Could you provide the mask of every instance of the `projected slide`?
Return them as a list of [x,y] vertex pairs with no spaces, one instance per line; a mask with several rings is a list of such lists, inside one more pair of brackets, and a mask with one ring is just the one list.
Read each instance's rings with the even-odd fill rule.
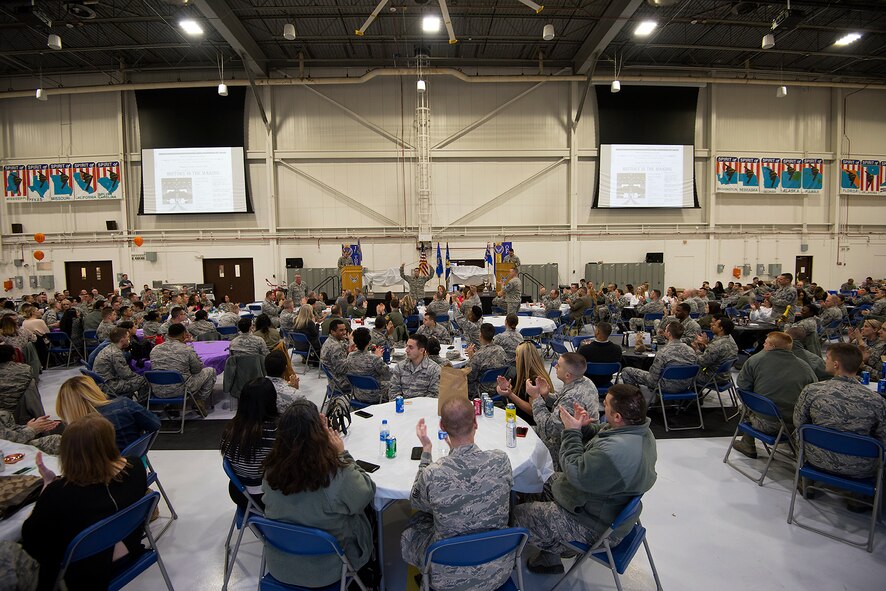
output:
[[247,212],[243,147],[225,148],[187,148],[143,150],[142,155],[144,194],[144,214],[231,213]]
[[598,208],[694,208],[694,147],[690,145],[651,145],[605,144],[600,146]]

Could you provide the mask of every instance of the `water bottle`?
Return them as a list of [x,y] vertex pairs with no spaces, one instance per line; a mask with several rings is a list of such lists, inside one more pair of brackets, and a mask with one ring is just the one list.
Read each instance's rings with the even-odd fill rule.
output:
[[506,446],[510,448],[515,448],[517,444],[516,443],[516,423],[514,419],[509,419],[506,424]]
[[435,459],[439,459],[448,455],[449,453],[449,447],[446,441],[447,433],[442,430],[438,430],[438,440],[437,444],[436,457]]
[[379,455],[383,457],[385,456],[387,441],[390,435],[387,419],[383,419],[381,423],[379,434]]

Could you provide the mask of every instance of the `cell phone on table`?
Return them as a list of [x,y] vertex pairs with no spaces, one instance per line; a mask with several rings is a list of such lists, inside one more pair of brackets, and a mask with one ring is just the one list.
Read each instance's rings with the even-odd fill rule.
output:
[[357,410],[359,411],[354,412],[355,415],[360,417],[363,418],[371,418],[373,415],[367,412],[362,410]]
[[417,446],[412,448],[411,455],[411,460],[420,460],[423,452],[423,447],[421,446]]
[[368,473],[372,473],[378,470],[381,467],[378,465],[363,461],[358,459],[355,463],[365,471]]
[[524,427],[518,426],[516,428],[516,436],[519,437],[524,437],[527,435],[528,431],[528,427]]

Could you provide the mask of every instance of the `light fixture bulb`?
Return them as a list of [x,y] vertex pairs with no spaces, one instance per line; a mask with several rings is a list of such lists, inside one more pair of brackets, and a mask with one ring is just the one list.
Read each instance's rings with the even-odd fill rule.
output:
[[551,41],[555,37],[555,33],[553,24],[546,24],[543,29],[543,40],[547,41]]
[[775,45],[775,38],[773,34],[770,33],[763,36],[762,41],[761,47],[765,50],[772,49]]
[[857,33],[849,33],[839,39],[835,42],[835,45],[840,46],[845,46],[850,44],[856,41],[861,38],[861,34]]
[[416,89],[418,93],[424,93],[426,90],[426,82],[422,79],[417,79]]
[[296,36],[296,32],[294,24],[290,23],[285,23],[283,30],[283,36],[285,39],[290,41],[295,40]]
[[777,88],[776,95],[777,98],[783,98],[787,95],[788,91],[786,86],[782,85]]
[[653,30],[657,27],[657,22],[652,20],[646,20],[639,23],[636,27],[634,31],[634,35],[641,37],[645,37],[651,34]]
[[423,18],[422,23],[422,30],[425,32],[438,32],[440,28],[440,18],[436,16],[432,15],[428,15]]
[[618,80],[613,80],[610,88],[612,93],[617,93],[619,92],[621,88],[620,81]]
[[199,23],[192,19],[185,19],[178,22],[182,30],[187,34],[193,36],[198,36],[203,34],[203,30]]
[[62,41],[59,35],[55,34],[49,34],[47,41],[47,45],[50,49],[57,50],[62,50]]
[[218,86],[218,94],[221,96],[228,96],[228,89],[226,84],[221,82]]
[[37,100],[43,101],[47,101],[48,100],[48,96],[46,92],[43,88],[38,88],[35,95]]

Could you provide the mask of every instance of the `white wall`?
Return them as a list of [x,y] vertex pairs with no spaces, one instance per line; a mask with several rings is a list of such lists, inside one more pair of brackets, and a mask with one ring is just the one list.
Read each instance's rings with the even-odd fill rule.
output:
[[[814,280],[831,287],[850,277],[886,276],[886,214],[877,197],[837,197],[833,160],[846,157],[886,157],[886,121],[880,116],[886,95],[883,91],[792,87],[786,99],[776,99],[773,87],[722,84],[700,88],[696,127],[696,180],[700,209],[657,211],[592,210],[597,162],[594,93],[590,94],[577,130],[570,128],[582,87],[576,82],[469,84],[442,76],[428,80],[432,141],[432,216],[434,240],[449,241],[453,254],[481,257],[487,241],[513,239],[523,263],[559,263],[561,282],[580,278],[586,261],[641,262],[647,252],[665,252],[667,284],[686,287],[704,280],[730,280],[733,266],[778,263],[793,272],[795,255],[814,256]],[[361,238],[367,266],[379,268],[415,263],[416,213],[414,154],[389,136],[414,146],[413,114],[416,99],[413,80],[381,77],[362,85],[262,88],[263,100],[271,121],[271,135],[266,134],[256,103],[247,93],[247,158],[254,214],[183,216],[138,216],[140,155],[135,103],[130,92],[53,96],[48,102],[14,98],[0,101],[0,157],[4,162],[123,159],[126,199],[116,202],[36,205],[4,204],[0,209],[3,242],[0,279],[23,274],[11,262],[18,257],[32,263],[33,232],[48,234],[43,249],[61,288],[66,260],[112,259],[115,272],[128,272],[134,281],[202,281],[201,257],[253,257],[257,294],[264,292],[264,279],[283,275],[283,258],[303,256],[306,267],[332,267],[339,253],[339,244]],[[830,181],[820,196],[796,196],[712,194],[711,159],[721,154],[821,156],[828,162]],[[158,252],[158,262],[132,261],[131,255],[148,250]],[[9,234],[12,222],[24,224],[25,237]],[[130,243],[136,234],[147,241],[140,250]],[[105,220],[116,220],[120,230],[108,233]],[[508,101],[513,102],[477,126]]]

